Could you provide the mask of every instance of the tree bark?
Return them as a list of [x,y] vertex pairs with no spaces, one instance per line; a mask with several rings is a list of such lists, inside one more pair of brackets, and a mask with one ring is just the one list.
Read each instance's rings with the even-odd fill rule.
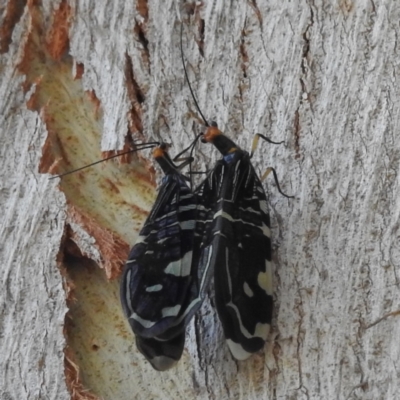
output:
[[[0,399],[265,399],[396,399],[400,390],[400,314],[399,267],[400,163],[398,49],[400,6],[394,1],[253,1],[242,2],[108,1],[9,1],[2,10],[0,33],[0,146],[1,150],[0,293]],[[134,338],[119,306],[118,277],[129,249],[153,203],[160,175],[147,151],[123,160],[121,164],[110,161],[64,178],[49,180],[50,176],[96,161],[106,151],[128,149],[134,141],[162,140],[172,143],[172,155],[182,151],[203,128],[182,69],[179,30],[182,23],[184,57],[191,83],[204,116],[247,150],[254,133],[261,133],[286,145],[260,144],[252,161],[261,175],[268,166],[276,167],[282,189],[296,198],[290,201],[280,195],[272,179],[264,183],[268,193],[273,235],[275,307],[273,325],[264,350],[241,363],[234,360],[228,351],[213,303],[213,291],[188,329],[184,355],[175,368],[163,373],[155,372],[136,349]],[[220,155],[207,144],[198,144],[193,170],[210,169]]]

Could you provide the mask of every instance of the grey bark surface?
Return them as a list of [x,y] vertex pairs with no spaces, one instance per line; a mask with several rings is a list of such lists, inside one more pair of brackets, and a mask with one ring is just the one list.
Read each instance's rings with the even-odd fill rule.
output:
[[[185,352],[177,367],[164,373],[155,372],[137,351],[128,327],[125,340],[114,339],[111,330],[101,339],[82,335],[80,341],[103,340],[102,347],[115,346],[100,363],[92,359],[100,375],[92,374],[79,364],[83,385],[92,393],[102,399],[396,399],[400,390],[400,293],[399,289],[400,247],[399,243],[400,85],[397,75],[400,61],[398,45],[400,6],[394,1],[271,1],[226,2],[219,0],[189,4],[172,1],[127,2],[71,1],[72,19],[69,31],[69,53],[75,63],[83,64],[82,89],[95,91],[103,112],[101,144],[103,150],[121,149],[128,131],[130,102],[124,71],[128,54],[136,83],[143,92],[142,132],[133,132],[136,139],[171,141],[175,153],[187,146],[202,128],[183,73],[179,44],[181,20],[184,24],[183,43],[189,76],[203,114],[247,150],[254,133],[261,133],[286,145],[276,146],[261,142],[253,161],[261,176],[268,165],[276,167],[282,190],[297,197],[290,201],[280,195],[270,177],[264,184],[268,193],[273,235],[275,306],[273,326],[264,351],[241,363],[233,360],[224,341],[223,334],[212,304],[213,292],[188,330]],[[0,399],[70,399],[64,375],[64,326],[67,307],[64,281],[56,262],[68,218],[65,195],[38,168],[47,129],[40,114],[26,109],[30,93],[22,92],[23,76],[15,72],[31,20],[27,5],[15,25],[9,48],[0,55],[0,147],[1,151],[0,218]],[[120,314],[117,282],[108,283],[99,267],[91,267],[95,272],[88,277],[84,270],[74,270],[78,293],[76,307],[84,307],[99,295],[111,313]],[[220,155],[206,145],[199,145],[193,169],[211,168]],[[45,1],[39,7],[47,24],[60,3]],[[78,285],[91,278],[102,291],[87,293]],[[86,254],[97,254],[90,240],[83,239]],[[140,40],[134,26],[142,26],[146,41]],[[148,6],[148,17],[144,18],[139,9]]]

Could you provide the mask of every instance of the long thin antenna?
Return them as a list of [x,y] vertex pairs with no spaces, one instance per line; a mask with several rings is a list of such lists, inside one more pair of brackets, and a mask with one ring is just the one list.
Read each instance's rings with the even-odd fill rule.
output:
[[183,23],[181,23],[181,33],[180,38],[181,56],[182,62],[185,74],[185,77],[187,82],[193,99],[196,107],[200,114],[206,126],[208,127],[210,126],[206,119],[201,111],[193,91],[189,81],[188,74],[186,68],[184,59],[183,46],[183,42],[182,38],[183,34]]
[[65,176],[82,170],[95,165],[114,158],[131,153],[142,150],[152,148],[160,144],[158,143],[160,142],[148,142],[150,143],[146,143],[135,145],[139,147],[140,148],[138,148],[114,155],[79,168],[48,178],[51,180],[56,178]]
[[[174,161],[178,160],[180,156],[190,150],[190,154],[189,159],[193,160],[189,163],[189,175],[192,175],[192,161],[194,160],[193,155],[194,149],[196,144],[199,139],[203,134],[202,133],[198,135],[197,135],[192,143],[186,148],[173,158],[173,162]],[[191,188],[191,190],[193,185],[192,183],[192,179],[190,179]]]
[[173,161],[175,161],[177,160],[184,154],[188,151],[191,150],[191,154],[192,156],[193,149],[198,140],[202,135],[203,134],[198,134],[200,135],[197,135],[193,142],[186,148],[176,155],[173,159]]

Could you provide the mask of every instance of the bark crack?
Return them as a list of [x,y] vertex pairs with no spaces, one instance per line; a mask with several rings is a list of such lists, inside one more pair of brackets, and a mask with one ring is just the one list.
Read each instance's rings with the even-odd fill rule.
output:
[[201,330],[200,326],[201,322],[197,314],[195,316],[195,325],[194,323],[195,330],[195,334],[196,346],[197,354],[199,361],[199,365],[201,370],[205,371],[205,365],[201,352]]
[[369,329],[374,326],[378,325],[380,322],[384,321],[389,318],[392,317],[400,315],[400,310],[396,310],[388,313],[369,324],[364,327],[365,330]]
[[141,53],[144,64],[147,65],[148,73],[151,74],[150,54],[148,46],[149,42],[146,36],[145,27],[145,23],[140,23],[136,21],[134,29],[134,31],[137,37],[137,40],[141,43],[142,47],[142,49]]
[[307,100],[309,105],[312,111],[312,108],[310,94],[307,88],[307,86],[303,77],[306,77],[310,68],[308,61],[310,53],[310,45],[311,41],[310,36],[310,30],[314,24],[314,13],[313,9],[314,5],[312,2],[309,4],[310,14],[310,20],[305,29],[302,35],[304,43],[303,46],[300,67],[303,76],[301,76],[299,78],[301,89],[299,104],[295,111],[294,120],[294,130],[296,158],[300,158],[300,139],[301,133],[300,114],[300,110],[303,106]]
[[12,36],[14,29],[16,25],[20,20],[25,8],[26,4],[26,0],[9,0],[6,8],[5,14],[2,25],[0,28],[0,54],[8,53],[10,43],[12,42]]
[[134,76],[132,60],[130,56],[126,53],[125,62],[125,79],[127,87],[128,97],[130,101],[131,105],[129,113],[129,129],[131,133],[138,133],[144,141],[145,139],[143,135],[142,112],[142,105],[145,100],[145,96],[138,84]]
[[298,326],[296,338],[297,345],[296,352],[296,356],[298,367],[298,372],[299,386],[296,390],[303,390],[308,400],[309,398],[309,392],[303,381],[302,362],[301,350],[303,342],[303,336],[304,334],[302,328],[304,316],[303,302],[303,298],[301,293],[302,289],[300,286],[300,283],[297,278],[297,274],[295,274],[295,278],[296,284],[298,288],[298,298],[296,302],[296,306],[295,307],[299,316]]

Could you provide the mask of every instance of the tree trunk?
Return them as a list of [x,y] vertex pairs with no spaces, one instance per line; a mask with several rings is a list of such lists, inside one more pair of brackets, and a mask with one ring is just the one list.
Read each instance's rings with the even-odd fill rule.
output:
[[[0,102],[1,177],[0,330],[0,399],[243,399],[396,399],[400,390],[400,314],[399,267],[400,162],[398,52],[400,8],[395,1],[254,1],[241,2],[109,1],[9,1],[2,11],[0,34],[1,97]],[[184,354],[175,368],[162,373],[154,371],[135,347],[134,337],[121,311],[117,279],[132,244],[154,200],[160,175],[146,151],[118,162],[112,161],[51,181],[48,177],[98,160],[104,151],[129,149],[133,141],[163,140],[172,143],[172,155],[182,151],[203,128],[183,72],[180,47],[181,22],[183,26],[183,48],[190,81],[203,114],[246,150],[256,132],[286,145],[260,144],[252,161],[260,175],[269,165],[276,168],[283,191],[295,195],[294,201],[283,198],[270,177],[264,184],[268,192],[273,236],[275,309],[272,329],[263,351],[240,363],[229,354],[213,304],[213,291],[188,329]],[[193,170],[209,169],[220,156],[210,145],[198,144]]]

